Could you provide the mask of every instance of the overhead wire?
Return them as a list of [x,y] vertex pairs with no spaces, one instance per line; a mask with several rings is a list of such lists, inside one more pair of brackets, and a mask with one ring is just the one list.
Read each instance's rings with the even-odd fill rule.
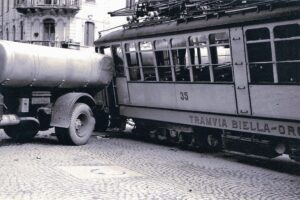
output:
[[254,7],[259,7],[276,5],[292,3],[300,3],[300,0],[140,0],[131,8],[125,8],[109,13],[112,16],[132,16],[133,22],[138,23],[146,19],[150,12],[157,12],[157,18],[160,19],[164,18],[173,20],[176,19],[183,19],[190,18],[201,15],[206,15],[210,14],[223,13],[229,10],[234,10],[232,9],[241,10]]

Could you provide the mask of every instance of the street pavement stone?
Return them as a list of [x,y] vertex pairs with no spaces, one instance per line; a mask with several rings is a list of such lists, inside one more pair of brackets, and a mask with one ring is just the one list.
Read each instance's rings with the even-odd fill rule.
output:
[[[180,150],[175,147],[165,146],[122,138],[105,138],[94,135],[86,146],[65,146],[58,143],[56,138],[48,132],[41,132],[38,137],[25,144],[18,143],[6,137],[4,133],[0,130],[0,153],[1,157],[0,168],[0,200],[45,200],[68,199],[77,200],[161,200],[234,200],[238,199],[245,200],[259,199],[264,200],[293,200],[300,199],[300,164],[283,157],[273,160],[222,153],[202,153]],[[100,171],[102,166],[105,170],[111,167],[111,172]],[[75,177],[74,173],[82,173]]]

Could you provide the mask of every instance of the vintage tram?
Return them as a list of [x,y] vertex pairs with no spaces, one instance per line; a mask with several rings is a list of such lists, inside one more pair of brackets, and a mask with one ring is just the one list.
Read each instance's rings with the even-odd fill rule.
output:
[[[222,148],[232,151],[270,157],[287,154],[294,160],[300,161],[300,8],[299,2],[291,1],[275,1],[266,1],[270,4],[259,4],[248,6],[228,8],[212,12],[198,12],[198,15],[178,19],[163,17],[155,17],[156,13],[151,10],[150,17],[141,22],[133,21],[122,29],[103,36],[95,42],[97,52],[112,55],[115,65],[115,76],[112,87],[107,92],[112,119],[133,119],[138,133],[148,133],[148,137],[159,139],[175,140],[181,144],[214,150]],[[149,4],[143,4],[144,11]]]

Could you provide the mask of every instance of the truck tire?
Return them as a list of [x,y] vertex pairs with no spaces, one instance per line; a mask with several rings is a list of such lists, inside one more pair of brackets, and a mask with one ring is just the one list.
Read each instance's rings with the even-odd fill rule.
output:
[[56,135],[59,141],[64,144],[73,145],[83,145],[87,143],[90,137],[91,136],[95,126],[95,120],[93,116],[92,112],[89,106],[83,103],[76,103],[73,108],[70,120],[70,124],[69,128],[62,128],[56,127],[55,129]]
[[4,132],[5,130],[6,135],[15,140],[22,141],[26,141],[30,140],[36,136],[39,130],[39,124],[32,121],[21,121],[20,124],[17,125],[4,127]]

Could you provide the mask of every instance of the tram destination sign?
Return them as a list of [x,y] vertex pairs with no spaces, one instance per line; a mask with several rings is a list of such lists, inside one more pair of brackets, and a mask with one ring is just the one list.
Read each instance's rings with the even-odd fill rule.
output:
[[215,116],[203,114],[194,114],[189,116],[189,124],[214,128],[218,128],[223,129],[237,131],[247,132],[263,134],[288,137],[295,138],[300,138],[300,123],[288,122],[277,121],[260,119],[244,118],[225,116]]

